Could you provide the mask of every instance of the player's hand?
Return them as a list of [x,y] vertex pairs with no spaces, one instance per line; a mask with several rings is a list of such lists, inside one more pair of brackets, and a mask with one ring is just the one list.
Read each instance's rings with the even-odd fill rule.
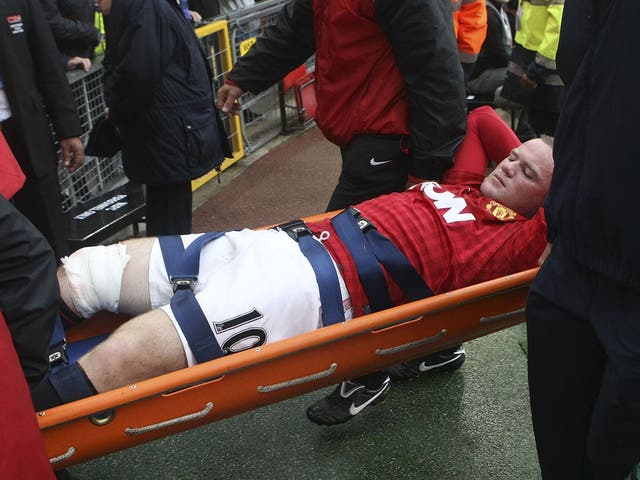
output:
[[538,261],[538,265],[542,265],[549,255],[551,251],[552,247],[552,243],[547,243],[546,247],[545,248]]
[[84,164],[84,146],[82,140],[78,137],[70,137],[59,141],[62,152],[62,160],[64,165],[70,173],[74,172]]
[[228,117],[239,114],[241,109],[239,101],[240,96],[243,94],[243,90],[237,86],[229,84],[224,84],[217,92],[217,108]]

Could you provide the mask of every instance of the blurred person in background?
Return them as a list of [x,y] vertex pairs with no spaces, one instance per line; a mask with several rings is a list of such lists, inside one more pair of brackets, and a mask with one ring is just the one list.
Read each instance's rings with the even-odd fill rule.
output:
[[211,70],[192,27],[174,0],[99,0],[99,7],[107,19],[108,35],[108,47],[103,64],[105,69],[103,79],[105,99],[110,120],[117,126],[122,142],[122,156],[125,173],[130,180],[146,185],[146,213],[147,235],[190,234],[192,218],[192,194],[191,181],[219,167],[225,156],[231,156],[225,131],[214,102]]
[[62,198],[58,176],[58,159],[50,125],[51,121],[62,155],[62,161],[70,173],[75,171],[84,163],[84,147],[80,137],[82,129],[75,103],[56,44],[39,1],[17,0],[0,0],[0,6],[5,14],[6,27],[0,34],[0,123],[2,132],[26,177],[26,185],[13,197],[14,204],[46,238],[58,258],[70,254],[62,211]]

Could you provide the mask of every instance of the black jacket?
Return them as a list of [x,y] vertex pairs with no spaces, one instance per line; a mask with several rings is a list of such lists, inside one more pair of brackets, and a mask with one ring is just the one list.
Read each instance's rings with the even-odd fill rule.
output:
[[558,124],[554,151],[555,169],[546,209],[550,241],[560,242],[575,259],[590,268],[632,288],[640,289],[640,223],[637,218],[638,184],[640,177],[640,163],[638,159],[638,132],[637,113],[640,109],[640,98],[636,94],[640,80],[640,62],[628,57],[629,49],[622,48],[636,35],[637,21],[640,16],[640,1],[566,0],[558,62],[559,71],[568,87],[566,101]]
[[[64,69],[60,61],[59,54],[39,2],[28,0],[1,0],[0,5],[0,45],[0,75],[4,83],[13,118],[21,127],[21,138],[12,138],[11,146],[22,169],[28,177],[39,177],[55,171],[58,166],[47,117],[47,112],[52,122],[57,136],[61,139],[82,135],[82,130],[76,108]],[[47,107],[46,114],[43,104]]]
[[219,166],[225,155],[230,156],[223,126],[214,104],[210,70],[192,27],[172,0],[114,0],[108,20],[108,49],[105,60],[104,90],[111,117],[119,128],[123,146],[123,161],[126,175],[131,179],[141,183],[158,185],[184,182],[198,177]]
[[49,344],[58,312],[59,292],[54,255],[44,237],[6,200],[0,195],[0,309],[3,313],[12,336],[13,342],[28,382],[32,384],[37,383],[47,373],[49,366]]
[[100,32],[95,26],[95,11],[94,0],[39,0],[43,7],[44,12],[56,40],[57,45],[61,53],[68,57],[78,56],[88,58],[93,58],[93,52],[100,39]]

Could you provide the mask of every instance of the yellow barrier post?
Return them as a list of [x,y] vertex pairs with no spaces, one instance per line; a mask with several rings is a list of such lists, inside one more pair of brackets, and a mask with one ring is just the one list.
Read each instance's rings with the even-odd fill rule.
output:
[[[222,77],[231,70],[233,63],[231,52],[228,24],[227,20],[217,20],[203,26],[199,27],[195,30],[197,35],[204,43],[206,47],[207,58],[210,62],[215,79]],[[221,165],[221,170],[224,170],[244,156],[244,145],[242,140],[240,120],[238,116],[234,116],[229,119],[230,131],[229,139],[232,151],[232,158],[226,158]],[[216,176],[219,172],[212,170],[206,174],[192,181],[192,190],[195,190]],[[220,73],[216,59],[219,58],[222,70]]]

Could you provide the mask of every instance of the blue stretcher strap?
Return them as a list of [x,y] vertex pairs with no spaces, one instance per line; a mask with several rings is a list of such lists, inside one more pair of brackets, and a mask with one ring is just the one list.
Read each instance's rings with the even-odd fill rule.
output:
[[52,386],[63,403],[69,403],[84,398],[89,397],[97,393],[84,372],[77,362],[61,368],[57,369],[50,372],[48,379]]
[[[398,285],[407,299],[413,301],[432,296],[433,292],[423,279],[413,267],[405,255],[386,237],[380,233],[370,221],[363,217],[357,209],[351,208],[340,214],[341,230],[349,231],[349,236],[345,237],[336,229],[341,239],[349,251],[353,252],[352,247],[364,244],[364,249],[370,249],[369,254],[365,257],[367,262],[373,261],[382,264],[392,278]],[[371,303],[373,301],[363,280],[363,286]],[[355,263],[362,281],[362,275],[360,271],[360,266]],[[349,225],[348,230],[345,225]],[[371,266],[367,265],[371,271]],[[386,279],[384,283],[386,288]]]
[[200,307],[193,292],[194,285],[198,278],[199,270],[200,252],[206,244],[224,235],[226,232],[210,232],[199,237],[185,249],[180,236],[162,236],[158,238],[168,275],[174,287],[174,294],[170,306],[198,364],[224,355],[210,327],[207,319]]
[[170,304],[172,310],[177,320],[197,362],[202,363],[223,356],[224,354],[215,337],[212,330],[193,293],[189,288],[181,288],[175,292]]
[[370,228],[365,234],[371,245],[377,258],[400,288],[407,299],[413,301],[428,297],[433,296],[433,292],[423,279],[417,272],[403,253],[386,237],[374,228]]
[[300,219],[277,226],[277,228],[284,231],[297,242],[301,251],[309,262],[314,272],[318,286],[322,310],[322,325],[326,326],[345,321],[344,310],[338,277],[334,264],[327,250],[320,242],[316,241],[307,226]]
[[68,361],[66,353],[66,336],[63,324],[60,316],[57,315],[49,345],[49,363],[51,368],[54,368],[59,365],[66,365]]
[[349,210],[346,210],[333,217],[331,221],[339,237],[353,258],[359,277],[369,301],[370,312],[374,312],[387,309],[393,306],[383,271],[369,243]]

